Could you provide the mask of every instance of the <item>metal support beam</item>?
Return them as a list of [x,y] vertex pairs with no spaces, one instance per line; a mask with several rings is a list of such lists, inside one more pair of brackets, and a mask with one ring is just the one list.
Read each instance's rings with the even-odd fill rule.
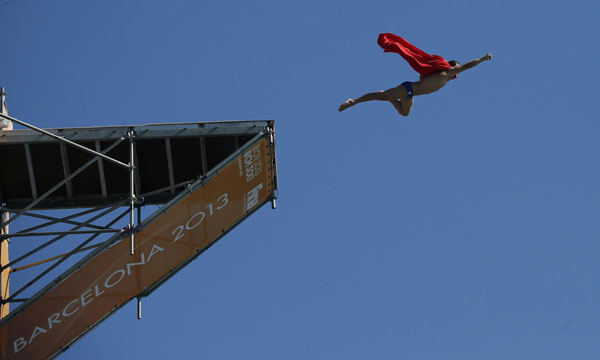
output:
[[[115,203],[112,204],[104,205],[89,209],[61,218],[57,218],[46,215],[43,215],[30,212],[23,212],[22,215],[31,217],[40,218],[52,221],[42,225],[33,227],[22,231],[21,232],[31,231],[35,230],[58,223],[64,223],[74,225],[80,225],[92,228],[103,228],[103,227],[95,225],[78,222],[70,220],[72,219],[102,210],[108,208],[113,207]],[[3,208],[3,211],[17,213],[18,210],[7,208]],[[121,200],[118,204],[122,204],[125,200]]]
[[[13,265],[30,256],[52,244],[61,239],[67,235],[60,235],[55,238],[39,246],[34,249],[3,266],[0,270],[1,271]],[[109,208],[108,209],[96,215],[90,219],[83,224],[74,227],[70,230],[74,231],[79,229],[87,224],[90,224],[95,221],[107,215],[113,211],[117,208],[124,205],[126,202],[126,200],[121,201],[104,208]],[[80,214],[76,215],[79,216]]]
[[[172,156],[171,143],[170,138],[165,138],[165,144],[167,159],[168,168],[169,176],[169,182],[170,186],[174,186],[174,176],[173,161]],[[173,195],[175,194],[175,190],[171,188],[171,194]]]
[[32,198],[36,199],[38,196],[34,170],[30,148],[30,146],[27,142],[25,145],[24,143],[27,164],[30,183],[32,195]]
[[[93,230],[71,231],[61,231],[49,232],[27,233],[23,233],[19,232],[10,234],[0,235],[0,241],[5,239],[12,238],[25,237],[44,236],[67,235],[95,234],[112,233],[116,233],[121,231],[121,229],[102,229],[100,230]],[[84,224],[80,225],[84,227]]]
[[[70,168],[67,150],[66,144],[64,143],[60,143],[60,149],[62,161],[63,169],[63,171],[65,179],[70,178],[71,173]],[[69,201],[72,201],[73,197],[73,189],[72,182],[67,180],[66,185],[67,193],[67,197]]]
[[[20,294],[51,271],[57,267],[71,256],[76,253],[84,247],[90,242],[101,234],[94,234],[88,239],[80,244],[70,252],[55,263],[49,267],[36,277],[18,290],[9,297],[7,301],[13,300],[16,296]],[[109,223],[107,226],[111,226],[127,214],[127,210],[118,217]]]
[[200,157],[202,164],[202,176],[206,176],[206,174],[208,170],[207,160],[206,151],[206,146],[205,137],[200,137],[201,157]]
[[138,320],[142,318],[142,308],[141,297],[138,296],[137,299],[137,318]]
[[[134,163],[137,164],[134,168],[135,172],[135,179],[134,188],[138,190],[136,191],[139,192],[142,187],[142,181],[141,179],[139,166],[140,162],[138,160],[138,154],[137,147],[134,140],[134,150],[133,148],[134,156]],[[137,135],[134,136],[137,138]]]
[[90,228],[97,229],[104,229],[103,227],[96,225],[90,224],[86,224],[64,218],[61,219],[45,215],[28,212],[27,213],[23,213],[23,215],[46,220],[50,220],[49,222],[39,225],[20,231],[20,233],[26,233],[30,232],[49,226],[59,223],[63,223],[73,225],[82,225]]
[[129,131],[127,135],[129,139],[130,147],[130,162],[129,166],[130,180],[130,222],[129,226],[130,234],[130,254],[134,256],[135,240],[134,230],[135,228],[135,203],[136,199],[135,194],[135,165],[134,161],[135,157],[134,151],[135,131]]
[[[105,200],[108,196],[104,168],[103,159],[100,158],[98,161],[99,174],[101,187],[102,195],[102,196]],[[96,140],[95,143],[95,147],[97,152],[101,152],[101,148],[100,141]]]
[[29,299],[7,299],[5,300],[3,305],[10,303],[22,303],[27,301]]
[[103,153],[99,153],[84,146],[78,144],[65,138],[58,136],[40,128],[34,126],[25,122],[7,115],[0,113],[0,117],[21,125],[28,128],[53,138],[62,142],[64,142],[81,150],[89,153],[95,156],[97,156],[103,159],[125,168],[129,168],[129,165],[107,156]]
[[182,187],[184,187],[190,183],[189,181],[185,181],[174,185],[155,190],[142,194],[139,195],[139,198],[149,197],[158,194]]
[[[95,157],[83,165],[69,176],[60,182],[41,196],[35,200],[9,220],[6,224],[9,224],[14,221],[18,218],[25,212],[31,209],[55,191],[61,187],[67,182],[80,173],[100,158]],[[104,154],[110,151],[124,140],[124,138],[120,138],[103,151]]]
[[[271,151],[274,151],[275,133],[273,129],[274,128],[268,127],[265,129],[268,131],[269,135],[269,141],[271,149]],[[272,209],[276,209],[276,197],[271,198],[271,205]],[[275,174],[277,169],[273,169],[273,174]],[[275,166],[275,164],[271,164],[271,166]],[[276,181],[273,182],[276,183]]]

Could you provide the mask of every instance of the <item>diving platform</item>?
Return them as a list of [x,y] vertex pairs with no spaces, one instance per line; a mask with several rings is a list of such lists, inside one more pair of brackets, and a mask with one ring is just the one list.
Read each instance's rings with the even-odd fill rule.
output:
[[[91,150],[101,152],[112,146],[109,156],[122,163],[128,163],[130,155],[128,134],[132,133],[134,137],[133,145],[136,167],[135,184],[140,194],[150,194],[143,199],[145,204],[163,204],[171,198],[175,190],[166,193],[156,191],[201,178],[211,169],[269,125],[269,121],[233,121],[225,122],[191,123],[49,129],[44,130],[57,136],[74,142]],[[80,208],[98,206],[129,198],[130,188],[127,169],[113,162],[101,159],[70,179],[72,173],[94,158],[94,155],[33,130],[0,131],[0,158],[2,162],[0,176],[0,203],[11,209],[23,209],[62,180],[67,179],[66,183],[36,205],[36,209]]]
[[[0,302],[0,360],[39,359],[54,359],[132,299],[138,302],[138,318],[142,318],[140,302],[268,202],[274,209],[277,196],[277,180],[274,120],[183,123],[41,129],[0,112],[0,118],[27,128],[0,132],[0,214],[11,215],[0,217],[1,274],[8,277]],[[11,251],[18,248],[17,257],[8,258],[9,238]],[[142,218],[142,209],[147,209],[146,216]],[[26,279],[18,278],[27,272]]]

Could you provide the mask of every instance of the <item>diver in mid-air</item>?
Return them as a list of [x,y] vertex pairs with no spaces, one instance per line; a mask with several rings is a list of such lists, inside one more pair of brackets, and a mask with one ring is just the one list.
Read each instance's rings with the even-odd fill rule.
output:
[[416,82],[407,81],[396,87],[383,91],[368,93],[355,99],[348,99],[340,105],[338,111],[342,111],[361,102],[377,100],[382,101],[389,101],[401,115],[408,116],[413,104],[413,96],[429,94],[439,90],[451,80],[457,78],[458,74],[474,67],[484,61],[493,59],[490,53],[480,58],[472,60],[463,65],[454,60],[448,61],[437,55],[430,55],[417,48],[401,37],[390,33],[379,34],[378,43],[386,52],[394,52],[400,54],[420,75],[420,80]]

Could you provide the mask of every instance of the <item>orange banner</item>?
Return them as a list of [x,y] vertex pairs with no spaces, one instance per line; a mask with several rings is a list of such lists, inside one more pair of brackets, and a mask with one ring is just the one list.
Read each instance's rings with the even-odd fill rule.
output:
[[45,359],[55,354],[116,308],[124,304],[169,275],[172,270],[218,239],[256,208],[270,199],[274,192],[271,146],[268,139],[264,138],[234,159],[204,185],[179,201],[135,235],[135,255],[129,255],[129,238],[121,240],[109,249],[100,253],[76,272],[4,324],[0,330],[1,348],[1,359]]

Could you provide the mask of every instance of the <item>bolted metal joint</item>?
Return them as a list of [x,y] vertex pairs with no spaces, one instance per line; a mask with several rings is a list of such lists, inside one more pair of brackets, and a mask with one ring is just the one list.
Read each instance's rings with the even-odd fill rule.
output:
[[275,132],[272,127],[267,130],[269,131],[270,139],[270,144],[274,144]]
[[125,136],[127,138],[131,140],[129,141],[134,141],[137,135],[137,132],[133,130],[130,130],[129,132],[128,130]]
[[129,236],[140,232],[141,231],[139,227],[131,224],[127,224],[126,226],[121,229],[121,232],[122,236],[128,237]]

